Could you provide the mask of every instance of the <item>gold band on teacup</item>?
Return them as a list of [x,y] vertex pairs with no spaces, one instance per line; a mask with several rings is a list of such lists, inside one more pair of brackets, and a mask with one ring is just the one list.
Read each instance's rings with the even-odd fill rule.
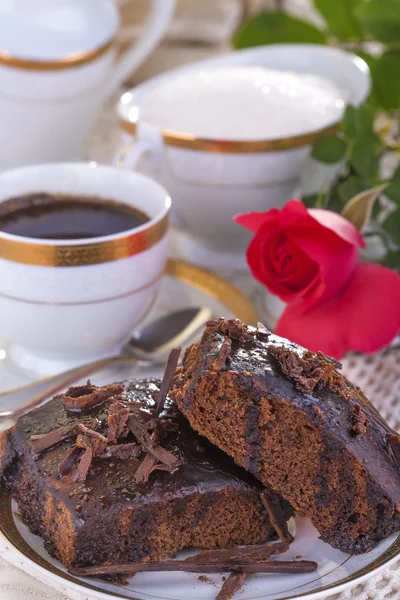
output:
[[123,238],[109,241],[69,246],[65,245],[36,244],[24,241],[18,241],[0,238],[0,258],[6,260],[28,265],[59,267],[85,266],[99,264],[118,260],[138,254],[150,248],[159,242],[167,232],[168,226],[168,214],[163,219],[147,229],[139,232],[134,232]]
[[[339,122],[330,126],[315,131],[311,133],[288,137],[268,140],[218,140],[198,137],[188,134],[167,130],[161,132],[165,145],[175,147],[200,151],[218,153],[258,153],[273,152],[298,148],[304,146],[312,145],[320,138],[324,136],[337,133],[340,127]],[[122,118],[119,121],[122,129],[131,135],[136,135],[136,123]]]
[[59,59],[53,60],[38,60],[19,58],[8,53],[0,49],[0,65],[27,70],[40,71],[46,71],[61,70],[79,66],[90,62],[97,59],[106,53],[112,46],[115,40],[115,37],[98,47],[94,49],[83,52],[75,52],[67,55]]

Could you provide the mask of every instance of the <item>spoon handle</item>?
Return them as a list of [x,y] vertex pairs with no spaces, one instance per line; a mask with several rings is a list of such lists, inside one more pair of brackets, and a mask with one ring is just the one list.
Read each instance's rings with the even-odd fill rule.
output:
[[8,404],[13,407],[8,410],[0,410],[0,431],[7,429],[10,425],[10,420],[15,422],[20,417],[36,407],[59,392],[65,389],[75,382],[91,375],[95,372],[103,368],[116,364],[133,364],[137,362],[136,358],[123,356],[118,356],[99,360],[80,366],[48,378],[0,394],[0,399],[6,399]]

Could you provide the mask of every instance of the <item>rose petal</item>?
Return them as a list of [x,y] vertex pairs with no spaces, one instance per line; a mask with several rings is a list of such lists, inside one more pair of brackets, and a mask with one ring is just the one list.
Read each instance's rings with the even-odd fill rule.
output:
[[259,229],[265,222],[269,222],[275,220],[279,217],[279,210],[274,208],[265,213],[257,212],[252,212],[244,214],[239,214],[233,217],[233,220],[240,225],[249,230],[256,233]]
[[322,209],[309,209],[308,213],[320,223],[320,224],[329,229],[353,246],[364,248],[366,244],[361,234],[352,223],[342,216],[341,215],[331,211]]
[[293,254],[295,262],[297,261],[296,273],[291,277],[280,276],[276,258],[276,251],[279,246],[278,242],[279,236],[284,235],[277,231],[268,237],[267,233],[269,230],[269,224],[264,224],[255,235],[248,247],[246,255],[249,266],[253,276],[267,287],[271,293],[278,296],[285,302],[290,302],[299,297],[299,291],[302,295],[318,282],[319,276],[318,264],[313,261],[298,248]]
[[373,353],[387,346],[400,331],[400,275],[389,269],[375,264],[359,263],[348,285],[332,300],[299,315],[289,304],[276,327],[277,334],[290,339],[314,351],[320,350],[333,357],[340,358],[348,351],[357,351],[365,353]]
[[307,295],[307,304],[303,303],[303,310],[307,309],[332,297],[346,284],[353,273],[358,261],[358,252],[357,248],[340,238],[333,232],[322,227],[286,230],[287,237],[296,243],[296,244],[306,256],[312,257],[318,266],[320,274],[318,286],[304,291],[303,298]]

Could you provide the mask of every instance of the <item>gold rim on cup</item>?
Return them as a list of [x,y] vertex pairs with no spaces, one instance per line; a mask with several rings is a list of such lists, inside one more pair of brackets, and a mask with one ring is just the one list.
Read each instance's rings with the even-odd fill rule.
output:
[[[293,136],[268,140],[221,140],[198,137],[190,134],[182,133],[170,130],[162,130],[162,137],[166,146],[216,153],[258,153],[273,152],[293,149],[313,144],[320,138],[324,136],[336,134],[340,128],[340,122],[334,124],[309,133]],[[119,122],[123,130],[132,136],[136,135],[136,122],[130,121],[120,117]]]
[[75,245],[58,245],[34,243],[26,241],[0,237],[0,258],[6,260],[27,265],[58,267],[84,266],[104,263],[118,260],[138,254],[150,248],[159,242],[167,232],[168,226],[168,212],[163,218],[146,229],[131,233],[118,239]]
[[49,71],[66,69],[76,67],[90,62],[99,58],[110,50],[116,38],[114,37],[97,48],[86,51],[70,53],[61,58],[54,60],[38,60],[16,57],[3,50],[0,50],[0,65],[26,70],[41,71]]

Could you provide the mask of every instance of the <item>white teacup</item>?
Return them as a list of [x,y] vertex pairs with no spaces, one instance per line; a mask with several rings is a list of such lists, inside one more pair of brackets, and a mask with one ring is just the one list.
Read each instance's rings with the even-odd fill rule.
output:
[[0,170],[47,162],[78,160],[82,158],[85,140],[105,100],[139,67],[155,48],[167,29],[175,7],[175,0],[150,0],[151,11],[141,36],[120,59],[116,61],[116,40],[120,24],[119,15],[115,0],[17,0],[0,2]]
[[20,168],[0,174],[0,203],[10,198],[35,192],[88,196],[114,200],[134,207],[147,215],[150,219],[139,227],[117,234],[88,239],[66,240],[35,239],[13,235],[0,230],[0,330],[2,339],[10,343],[9,354],[17,366],[36,374],[53,374],[80,364],[117,353],[151,306],[156,296],[167,258],[167,239],[168,217],[171,202],[167,192],[158,184],[145,176],[107,166],[98,166],[94,163],[62,163]]
[[[251,236],[248,232],[234,223],[232,218],[235,214],[251,211],[265,211],[272,207],[281,207],[295,194],[306,167],[308,190],[315,192],[328,179],[332,178],[337,170],[317,164],[309,158],[312,145],[320,137],[337,131],[341,113],[327,114],[325,122],[315,127],[310,126],[299,132],[272,139],[244,139],[243,131],[235,138],[238,122],[233,120],[227,135],[218,138],[177,129],[173,126],[168,129],[158,127],[141,119],[141,113],[146,114],[146,106],[165,82],[173,82],[173,78],[198,71],[207,73],[207,69],[226,67],[259,67],[304,73],[328,79],[342,94],[342,110],[347,101],[357,105],[368,96],[370,82],[369,71],[365,62],[354,54],[338,49],[315,45],[287,44],[253,48],[200,62],[164,74],[151,79],[122,96],[117,109],[124,134],[117,163],[152,176],[167,188],[174,200],[173,215],[180,232],[179,239],[179,251],[191,261],[214,268],[245,266],[245,250]],[[198,121],[206,132],[208,114],[205,107],[198,104]],[[244,97],[242,115],[249,108]],[[225,111],[229,115],[229,100]],[[260,112],[252,118],[260,119]]]

